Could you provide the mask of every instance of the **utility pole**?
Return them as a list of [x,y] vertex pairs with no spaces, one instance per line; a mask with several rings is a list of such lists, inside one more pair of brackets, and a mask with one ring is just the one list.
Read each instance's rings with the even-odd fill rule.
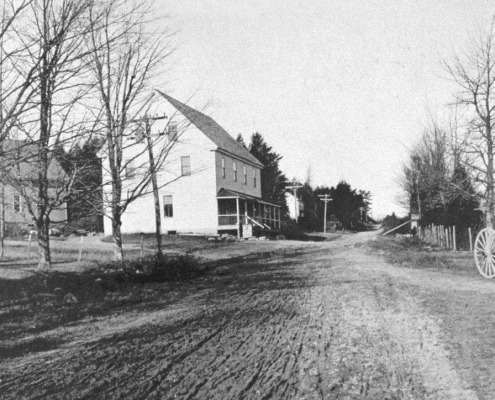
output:
[[322,202],[323,200],[325,204],[324,209],[324,228],[323,233],[326,233],[327,229],[327,203],[333,199],[327,194],[324,195],[320,195],[318,196]]
[[[1,178],[0,187],[0,208],[1,206],[0,215],[0,258],[3,258],[5,254],[5,191],[5,185],[3,177],[3,171],[0,171]],[[0,44],[0,124],[4,123],[3,122],[3,59],[4,55],[3,50],[3,35]],[[3,151],[3,146],[4,136],[2,131],[0,131],[0,151]],[[3,29],[5,21],[5,15],[3,9],[2,18],[2,24],[0,29],[4,30]]]
[[159,258],[162,259],[162,248],[161,225],[161,214],[157,179],[155,161],[154,162],[153,145],[151,135],[151,121],[167,119],[167,116],[148,117],[150,116],[146,115],[140,119],[132,120],[131,122],[139,123],[144,122],[145,131],[144,134],[148,151],[149,163],[149,169],[151,180],[154,199],[155,211],[155,234],[157,245],[157,253]]
[[298,215],[297,198],[297,189],[303,187],[302,185],[293,185],[291,186],[287,186],[286,189],[292,189],[293,191],[294,201],[294,205],[295,217],[296,223],[298,223],[298,219],[299,213]]

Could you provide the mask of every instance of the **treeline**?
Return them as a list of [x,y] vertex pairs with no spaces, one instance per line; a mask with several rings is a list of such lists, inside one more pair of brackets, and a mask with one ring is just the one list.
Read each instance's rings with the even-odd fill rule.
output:
[[417,214],[421,216],[420,225],[425,226],[433,224],[438,225],[455,226],[461,229],[469,227],[478,227],[483,222],[483,215],[480,209],[481,193],[476,190],[475,181],[467,168],[465,156],[461,151],[455,151],[455,144],[448,129],[433,123],[430,127],[426,128],[419,142],[410,152],[408,161],[404,164],[402,174],[402,182],[405,195],[404,205],[408,207],[412,214]]
[[295,179],[288,180],[285,174],[280,170],[279,163],[282,158],[264,139],[260,133],[255,133],[250,137],[250,141],[246,143],[242,135],[238,135],[237,140],[266,167],[261,172],[261,188],[263,200],[280,206],[286,223],[290,220],[288,207],[292,206],[286,202],[286,193],[293,193],[286,187],[295,185],[302,186],[296,190],[298,199],[303,205],[302,213],[298,219],[299,226],[308,231],[322,231],[324,226],[324,203],[320,197],[327,195],[332,199],[327,205],[327,221],[334,220],[339,229],[360,230],[366,229],[366,222],[372,222],[368,215],[370,209],[372,197],[370,192],[362,190],[353,189],[350,184],[344,181],[339,182],[335,187],[321,186],[314,188],[311,184],[311,179],[309,175],[305,182],[300,182]]

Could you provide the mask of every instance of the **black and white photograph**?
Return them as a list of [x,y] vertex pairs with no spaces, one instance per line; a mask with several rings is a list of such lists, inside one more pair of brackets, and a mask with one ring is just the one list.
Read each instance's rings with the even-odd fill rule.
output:
[[234,400],[495,400],[495,39],[495,2],[483,0],[0,0],[0,400],[133,399]]

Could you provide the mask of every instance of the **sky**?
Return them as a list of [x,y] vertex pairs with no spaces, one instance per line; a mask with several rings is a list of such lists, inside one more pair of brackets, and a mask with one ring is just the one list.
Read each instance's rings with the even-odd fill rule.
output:
[[401,166],[407,159],[409,149],[419,140],[430,115],[439,119],[443,115],[456,89],[445,73],[442,62],[466,47],[471,36],[488,25],[495,12],[495,2],[483,0],[227,0],[160,0],[156,4],[167,17],[165,23],[177,33],[174,38],[177,48],[168,61],[169,67],[159,88],[200,111],[207,105],[205,112],[235,137],[240,133],[247,139],[255,132],[261,133],[269,145],[283,157],[279,166],[289,179],[295,178],[304,181],[309,174],[313,186],[334,186],[342,179],[354,188],[370,191],[373,197],[372,216],[379,218],[394,212],[401,215],[406,213],[397,200],[401,192],[399,181]]

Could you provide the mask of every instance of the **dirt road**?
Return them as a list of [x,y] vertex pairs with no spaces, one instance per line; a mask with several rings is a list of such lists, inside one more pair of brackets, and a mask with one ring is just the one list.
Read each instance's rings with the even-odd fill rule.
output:
[[[175,399],[463,399],[491,398],[495,385],[488,380],[477,381],[466,361],[476,364],[475,354],[464,354],[458,347],[468,339],[444,330],[454,324],[439,317],[438,305],[463,290],[471,296],[478,293],[495,298],[495,285],[474,276],[468,279],[443,273],[418,271],[388,265],[379,255],[371,253],[363,244],[375,234],[365,233],[341,238],[332,242],[278,244],[274,253],[256,254],[256,247],[252,247],[253,255],[237,263],[228,263],[206,278],[187,284],[184,295],[162,300],[166,290],[155,289],[140,308],[117,312],[110,316],[90,317],[44,333],[43,338],[60,344],[47,351],[4,360],[0,365],[0,398]],[[486,359],[484,366],[489,377],[493,361]]]

